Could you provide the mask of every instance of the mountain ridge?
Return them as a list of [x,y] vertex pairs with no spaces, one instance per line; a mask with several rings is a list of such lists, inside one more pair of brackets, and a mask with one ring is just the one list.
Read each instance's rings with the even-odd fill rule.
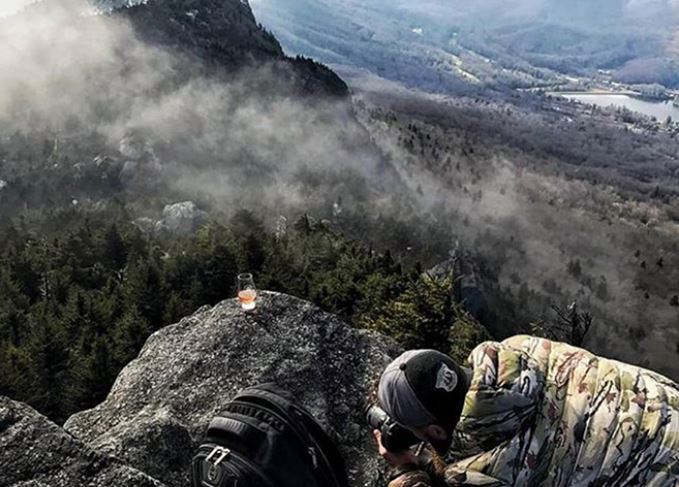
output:
[[166,46],[182,52],[193,54],[209,64],[236,69],[259,63],[274,62],[277,76],[287,79],[297,86],[301,95],[346,96],[348,92],[347,85],[329,68],[308,58],[299,57],[293,58],[287,57],[275,36],[258,24],[248,2],[240,0],[202,0],[198,2],[189,2],[185,0],[148,0],[147,2],[115,8],[109,15],[119,16],[131,22],[142,39],[153,44]]
[[[58,18],[65,23],[64,29],[77,29],[90,18],[104,17],[129,23],[138,38],[151,46],[156,46],[180,55],[194,62],[190,69],[224,77],[231,78],[247,68],[257,68],[263,65],[270,66],[278,82],[276,88],[284,93],[302,97],[343,98],[348,96],[348,86],[336,73],[326,66],[309,58],[301,56],[291,57],[286,55],[276,37],[258,22],[248,2],[243,0],[152,0],[128,2],[124,1],[64,0],[46,0],[28,6],[14,15],[0,20],[0,27],[4,21],[19,17],[26,19],[44,14],[49,18],[51,9],[58,13]],[[83,5],[89,5],[86,11]]]

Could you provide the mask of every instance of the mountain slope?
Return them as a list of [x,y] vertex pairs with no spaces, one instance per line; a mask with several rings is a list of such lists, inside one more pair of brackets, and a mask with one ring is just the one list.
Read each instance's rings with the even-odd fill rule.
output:
[[663,41],[670,32],[667,25],[675,17],[659,11],[638,23],[639,13],[621,8],[622,1],[600,2],[578,1],[574,5],[544,0],[503,2],[492,0],[473,2],[435,0],[419,2],[372,0],[368,2],[327,0],[252,0],[252,6],[259,19],[272,30],[287,50],[317,58],[339,70],[348,78],[356,68],[411,87],[438,92],[469,92],[478,87],[499,89],[551,86],[568,82],[567,74],[596,76],[596,69],[615,69],[631,59],[663,54]]
[[192,66],[196,70],[204,68],[219,68],[221,72],[231,74],[243,68],[269,64],[279,78],[281,89],[290,88],[293,95],[347,96],[347,86],[332,70],[310,59],[287,57],[275,37],[258,23],[247,1],[235,0],[160,0],[136,1],[118,0],[108,1],[86,0],[48,0],[28,6],[13,18],[3,19],[0,26],[9,25],[17,18],[58,17],[63,23],[63,32],[87,30],[93,22],[93,12],[107,15],[113,19],[123,19],[129,22],[138,38],[154,46],[160,46],[195,59],[202,66]]
[[142,4],[118,8],[116,14],[126,17],[135,25],[137,31],[144,39],[171,46],[180,49],[191,49],[212,59],[228,64],[252,60],[264,61],[274,59],[281,59],[285,57],[282,48],[274,36],[258,25],[252,12],[247,3],[239,0],[202,0],[198,2],[189,2],[185,0],[152,0]]
[[329,69],[308,59],[294,59],[286,57],[277,39],[258,24],[247,2],[239,0],[202,0],[198,2],[183,0],[151,0],[146,3],[118,9],[116,13],[130,20],[142,39],[197,55],[204,61],[230,68],[236,68],[259,62],[274,61],[278,63],[278,75],[285,77],[297,85],[302,94],[316,94],[342,96],[347,94],[347,88],[343,81]]

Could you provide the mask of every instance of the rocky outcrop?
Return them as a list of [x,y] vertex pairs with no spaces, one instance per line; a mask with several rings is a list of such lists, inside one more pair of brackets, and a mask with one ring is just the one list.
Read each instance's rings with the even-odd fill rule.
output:
[[487,297],[487,292],[483,277],[474,257],[458,244],[450,253],[449,259],[435,266],[426,273],[433,277],[444,277],[453,276],[455,280],[454,293],[453,299],[457,302],[462,303],[468,313],[481,323],[486,324],[490,321],[490,309]]
[[[265,79],[253,92],[266,87],[273,93],[314,98],[347,98],[349,94],[348,86],[334,71],[322,64],[307,58],[287,56],[275,36],[258,23],[247,0],[89,0],[85,2],[30,2],[18,15],[33,15],[39,11],[48,12],[51,7],[61,4],[74,13],[71,21],[64,24],[64,29],[78,29],[93,14],[104,15],[123,20],[133,28],[137,37],[151,45],[160,46],[174,53],[197,62],[189,63],[177,72],[177,83],[184,83],[191,76],[199,72],[228,78],[246,68],[258,68],[265,66],[274,75],[273,80]],[[89,3],[91,8],[79,8]]]
[[161,483],[116,459],[94,451],[28,406],[0,396],[0,487],[12,486],[37,487],[47,486],[51,487],[94,486],[141,487],[163,487]]
[[383,465],[375,454],[369,432],[364,425],[363,413],[370,393],[382,369],[397,351],[392,341],[374,333],[352,329],[333,315],[325,313],[305,301],[275,293],[262,293],[257,310],[249,314],[243,313],[236,300],[226,301],[212,308],[205,307],[176,324],[163,329],[151,336],[138,357],[122,371],[105,402],[94,409],[77,414],[67,421],[64,428],[95,450],[115,457],[172,487],[187,486],[191,454],[203,437],[208,422],[238,390],[258,383],[273,381],[292,391],[337,440],[346,457],[353,486],[369,486]]
[[375,453],[371,436],[364,424],[363,413],[380,372],[398,350],[390,340],[374,333],[352,329],[337,318],[302,300],[275,293],[262,293],[256,312],[245,314],[234,299],[211,308],[205,307],[174,325],[164,328],[150,337],[139,356],[122,371],[106,401],[94,409],[77,414],[69,419],[63,429],[25,405],[0,397],[0,486],[46,486],[55,487],[81,485],[176,487],[188,485],[190,460],[205,431],[208,423],[240,389],[262,382],[275,382],[291,391],[336,439],[346,458],[353,487],[368,486],[380,473],[383,465]]
[[133,1],[109,0],[104,4],[117,9],[112,13],[127,19],[142,38],[153,44],[167,46],[174,50],[200,58],[202,62],[224,68],[231,72],[246,66],[254,66],[264,63],[270,63],[281,86],[288,85],[296,94],[344,97],[348,95],[348,88],[342,79],[325,66],[307,58],[291,58],[286,56],[277,39],[257,22],[248,2],[244,0],[163,0]]
[[155,232],[168,232],[176,234],[188,234],[193,232],[206,222],[208,218],[208,214],[198,208],[196,204],[190,201],[187,201],[164,206],[162,217],[155,225]]
[[142,2],[117,2],[115,14],[127,17],[138,29],[139,34],[148,40],[183,50],[189,48],[195,53],[208,54],[210,58],[218,56],[220,62],[231,64],[255,59],[263,61],[284,57],[283,51],[276,38],[258,24],[247,2],[240,0],[202,0],[198,1],[176,0],[150,0]]

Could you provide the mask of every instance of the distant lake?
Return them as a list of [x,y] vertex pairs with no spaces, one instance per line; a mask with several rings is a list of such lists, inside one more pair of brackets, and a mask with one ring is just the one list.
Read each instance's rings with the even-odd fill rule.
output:
[[574,93],[560,93],[556,92],[551,94],[560,96],[583,103],[605,107],[613,105],[617,107],[625,107],[630,110],[644,114],[651,117],[655,117],[659,121],[665,121],[669,115],[674,120],[679,122],[679,108],[674,106],[672,101],[650,101],[623,94]]

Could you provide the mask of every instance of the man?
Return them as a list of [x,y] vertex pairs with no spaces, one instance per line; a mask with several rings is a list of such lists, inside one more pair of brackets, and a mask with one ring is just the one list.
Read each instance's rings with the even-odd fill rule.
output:
[[620,487],[625,486],[679,486],[679,386],[665,377],[644,369],[597,356],[576,347],[535,337],[517,336],[501,342],[486,342],[478,346],[468,358],[469,369],[463,369],[447,356],[434,351],[409,351],[390,364],[381,377],[378,394],[381,407],[398,423],[432,446],[437,460],[426,470],[419,457],[410,451],[397,453],[388,452],[381,444],[379,431],[375,431],[380,453],[396,470],[389,487],[470,486],[506,487],[564,486]]

